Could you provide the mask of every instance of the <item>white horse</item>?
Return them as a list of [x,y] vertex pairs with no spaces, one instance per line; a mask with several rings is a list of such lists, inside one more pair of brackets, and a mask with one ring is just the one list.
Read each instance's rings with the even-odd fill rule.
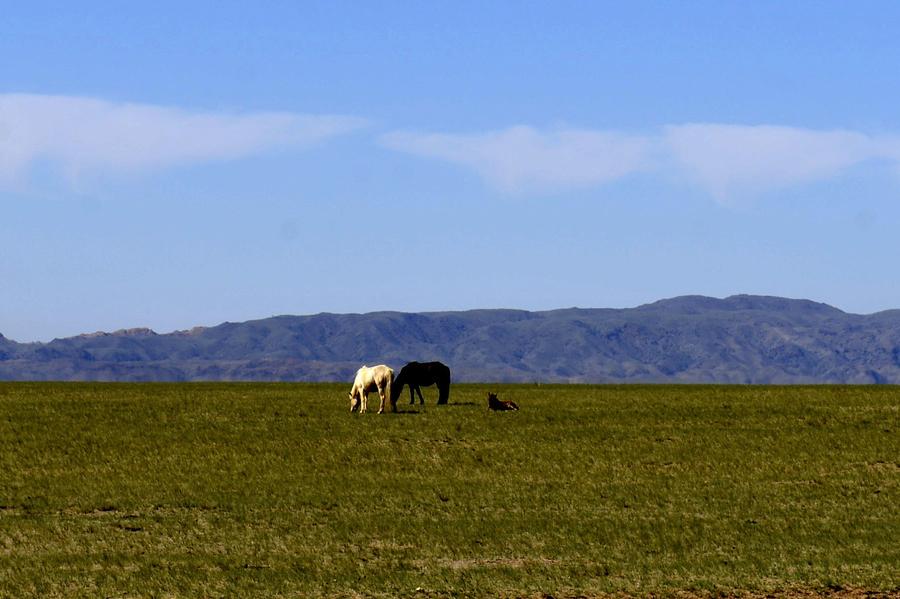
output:
[[[370,391],[377,389],[380,399],[379,415],[384,412],[386,398],[391,398],[391,386],[394,378],[393,370],[385,365],[378,365],[373,367],[363,366],[357,372],[353,385],[349,394],[350,400],[350,412],[355,411],[358,407],[360,413],[365,413],[367,409],[367,396]],[[396,412],[396,399],[391,399],[391,410]]]

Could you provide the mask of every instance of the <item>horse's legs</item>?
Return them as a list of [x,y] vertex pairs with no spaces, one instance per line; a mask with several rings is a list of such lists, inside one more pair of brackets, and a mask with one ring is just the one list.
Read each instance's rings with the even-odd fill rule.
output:
[[412,405],[415,403],[414,388],[413,384],[409,384],[408,387],[409,392],[410,396],[410,400],[409,404]]
[[416,392],[418,395],[420,402],[421,405],[424,405],[424,399],[419,386],[416,386]]
[[381,414],[384,412],[385,402],[385,391],[383,387],[379,386],[377,388],[380,399],[380,406],[377,414]]
[[361,394],[361,405],[359,413],[362,414],[362,413],[366,413],[367,409],[367,398],[368,392],[364,390]]

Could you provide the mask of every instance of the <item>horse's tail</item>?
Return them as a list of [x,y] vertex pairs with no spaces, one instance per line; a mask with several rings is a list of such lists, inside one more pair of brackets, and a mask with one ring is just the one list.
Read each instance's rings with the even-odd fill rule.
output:
[[403,379],[404,381],[403,371],[400,372],[395,379],[391,373],[392,381],[388,387],[390,391],[390,400],[392,405],[395,405],[404,386]]
[[396,407],[397,399],[394,394],[393,388],[394,374],[392,369],[388,369],[388,375],[385,388],[385,395],[389,398],[392,411],[396,412]]
[[446,404],[449,400],[450,387],[451,379],[450,370],[448,367],[444,366],[438,382],[439,397],[438,404]]

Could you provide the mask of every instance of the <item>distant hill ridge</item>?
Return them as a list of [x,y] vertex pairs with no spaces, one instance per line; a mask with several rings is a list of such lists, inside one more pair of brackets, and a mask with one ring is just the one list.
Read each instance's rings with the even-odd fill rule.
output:
[[868,315],[849,314],[823,303],[766,296],[738,295],[720,299],[702,296],[681,296],[627,309],[564,309],[536,312],[502,309],[417,313],[385,312],[276,317],[161,334],[145,328],[86,334],[44,343],[17,343],[0,335],[0,380],[30,380],[186,381],[197,380],[348,381],[360,364],[386,363],[397,369],[410,360],[440,360],[452,368],[454,381],[527,382],[595,382],[800,383],[900,383],[900,309]]

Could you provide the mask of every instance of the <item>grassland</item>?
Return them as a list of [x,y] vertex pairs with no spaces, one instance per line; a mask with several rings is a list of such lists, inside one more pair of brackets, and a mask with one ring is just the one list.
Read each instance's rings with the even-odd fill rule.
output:
[[[464,596],[737,594],[860,592],[900,593],[900,389],[887,387],[533,386],[455,385],[449,406],[435,406],[433,389],[424,408],[401,405],[401,414],[349,415],[345,384],[0,384],[0,597],[129,597]],[[522,406],[518,413],[489,413],[483,401],[488,387]]]

